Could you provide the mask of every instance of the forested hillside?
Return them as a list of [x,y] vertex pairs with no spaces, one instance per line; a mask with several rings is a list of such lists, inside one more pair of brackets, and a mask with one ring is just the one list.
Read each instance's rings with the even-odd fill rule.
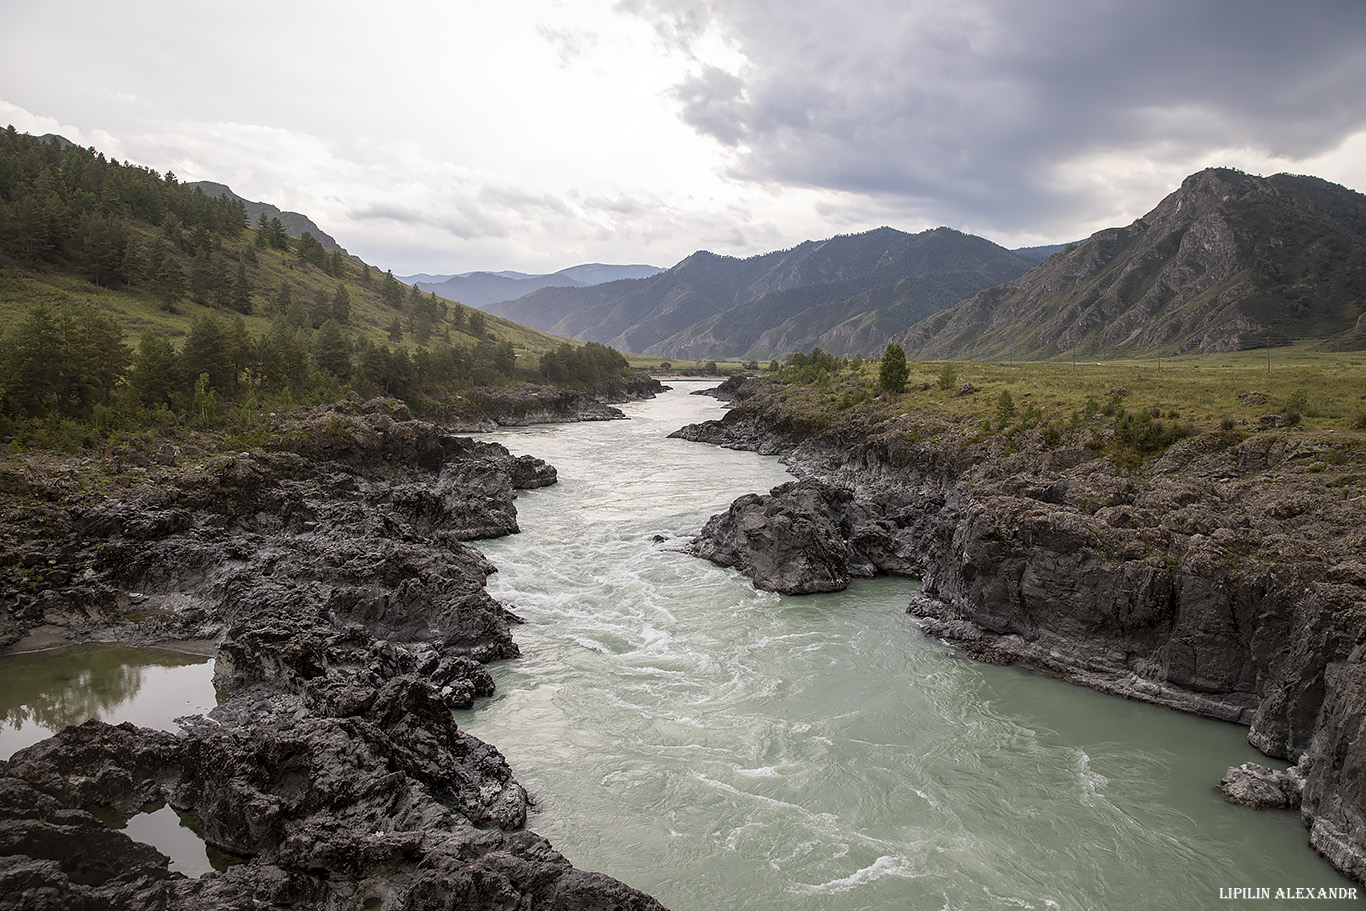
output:
[[402,397],[418,410],[439,408],[463,388],[529,379],[586,382],[627,369],[621,354],[599,346],[588,350],[409,287],[338,250],[327,251],[310,233],[292,239],[278,217],[249,226],[241,200],[207,195],[166,175],[52,138],[44,141],[9,129],[0,133],[0,438],[47,443],[152,426],[222,422],[229,412],[258,414],[273,404],[334,399],[351,389],[365,396],[381,393]]

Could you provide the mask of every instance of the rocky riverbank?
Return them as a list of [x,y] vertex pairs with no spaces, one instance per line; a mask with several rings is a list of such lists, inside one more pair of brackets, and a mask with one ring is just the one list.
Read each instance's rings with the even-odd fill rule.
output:
[[656,379],[642,374],[624,377],[609,377],[598,381],[590,392],[559,387],[524,384],[519,386],[476,389],[442,407],[434,418],[450,428],[468,432],[486,432],[501,426],[525,426],[535,424],[624,419],[624,414],[612,405],[651,397],[666,388]]
[[[518,619],[483,589],[492,565],[466,541],[516,532],[515,490],[555,483],[553,467],[415,420],[398,402],[346,402],[277,420],[266,446],[189,461],[168,457],[130,468],[29,459],[0,477],[5,517],[0,549],[4,588],[0,641],[12,650],[56,642],[191,643],[214,654],[219,706],[209,717],[186,719],[179,734],[90,721],[0,761],[0,908],[299,908],[448,909],[453,908],[658,909],[656,901],[604,875],[581,872],[525,826],[530,800],[497,750],[458,730],[449,712],[493,691],[485,662],[518,655],[510,630]],[[194,879],[169,871],[167,858],[108,825],[167,803],[238,863]]]
[[1355,442],[1326,440],[1279,429],[1208,432],[1180,442],[1140,467],[1118,466],[1080,438],[1050,441],[1036,429],[1008,441],[964,432],[927,436],[905,416],[869,421],[856,413],[832,418],[803,407],[762,381],[728,383],[733,407],[722,420],[682,429],[682,438],[783,456],[802,481],[739,499],[692,542],[693,552],[750,574],[758,586],[791,592],[832,590],[859,576],[881,571],[923,578],[923,594],[910,609],[927,619],[925,633],[949,640],[983,661],[1024,661],[1087,687],[1250,726],[1248,740],[1268,755],[1298,764],[1294,788],[1312,845],[1347,875],[1366,882],[1366,530],[1366,449]]

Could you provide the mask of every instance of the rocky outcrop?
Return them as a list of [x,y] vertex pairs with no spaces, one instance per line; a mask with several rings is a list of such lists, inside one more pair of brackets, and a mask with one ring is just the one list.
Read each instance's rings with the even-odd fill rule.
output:
[[723,566],[738,567],[759,589],[790,594],[800,594],[843,590],[854,576],[872,577],[874,565],[848,541],[853,532],[846,512],[853,497],[849,492],[811,479],[777,486],[766,496],[748,495],[737,498],[726,513],[713,517],[688,547],[689,552]]
[[1246,762],[1236,767],[1230,767],[1219,783],[1220,790],[1230,802],[1258,809],[1298,809],[1301,803],[1301,794],[1304,784],[1304,772],[1297,766],[1285,771],[1275,770],[1257,763]]
[[[984,661],[1023,661],[1099,690],[1248,725],[1250,742],[1272,757],[1307,762],[1302,810],[1314,846],[1350,876],[1366,878],[1366,708],[1366,499],[1359,494],[1365,451],[1348,441],[1318,440],[1299,434],[1213,432],[1187,439],[1138,469],[1118,466],[1077,439],[1047,442],[1037,430],[1020,434],[1008,449],[1000,437],[975,440],[950,428],[930,438],[903,416],[870,424],[854,419],[827,423],[751,381],[735,391],[736,404],[721,421],[680,430],[685,438],[783,455],[798,476],[843,489],[845,496],[745,498],[708,524],[693,551],[772,578],[782,574],[766,567],[807,546],[768,532],[769,513],[785,502],[784,528],[814,522],[823,531],[808,537],[812,556],[851,546],[881,571],[922,577],[924,594],[910,608],[927,620],[926,633],[958,643]],[[866,543],[875,529],[891,560]],[[769,558],[751,551],[778,540]]]
[[[512,457],[503,447],[455,437],[390,401],[348,402],[278,420],[266,446],[181,466],[173,462],[115,474],[104,493],[88,494],[89,481],[68,487],[59,468],[33,465],[22,495],[6,502],[7,531],[0,541],[5,640],[17,644],[33,630],[65,630],[69,641],[112,640],[141,644],[194,639],[214,647],[219,706],[206,718],[186,719],[179,734],[92,722],[66,730],[0,764],[0,908],[421,908],[658,909],[658,902],[608,877],[578,871],[543,840],[523,829],[530,800],[496,749],[458,730],[450,712],[494,691],[485,662],[518,654],[509,626],[517,620],[483,588],[492,566],[467,540],[516,532],[515,490],[555,483],[555,469],[531,457]],[[238,859],[233,866],[192,879],[171,871],[166,858],[106,824],[164,804],[196,823],[207,844]]]
[[504,388],[479,388],[433,409],[433,419],[450,428],[462,431],[488,431],[500,426],[526,426],[534,424],[625,419],[625,414],[612,405],[654,397],[665,388],[653,377],[634,375],[602,378],[589,391],[525,384]]

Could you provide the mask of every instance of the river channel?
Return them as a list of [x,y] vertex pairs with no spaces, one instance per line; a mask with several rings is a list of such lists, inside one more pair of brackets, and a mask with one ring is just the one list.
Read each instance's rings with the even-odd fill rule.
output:
[[1245,729],[1102,695],[1017,668],[975,664],[922,634],[903,610],[918,586],[904,578],[861,581],[839,594],[793,597],[758,592],[742,577],[676,550],[735,497],[791,480],[778,460],[667,438],[671,430],[724,412],[714,399],[686,394],[706,384],[676,383],[674,392],[627,407],[628,421],[534,427],[480,435],[556,465],[560,484],[518,495],[520,535],[478,544],[498,568],[489,589],[527,621],[513,631],[524,657],[495,665],[498,694],[456,718],[463,728],[499,747],[538,803],[529,824],[581,868],[606,872],[654,895],[675,911],[905,909],[1153,909],[1344,907],[1345,901],[1236,901],[1229,889],[1352,886],[1309,849],[1298,813],[1254,811],[1226,804],[1214,788],[1227,766],[1263,758],[1245,742]]

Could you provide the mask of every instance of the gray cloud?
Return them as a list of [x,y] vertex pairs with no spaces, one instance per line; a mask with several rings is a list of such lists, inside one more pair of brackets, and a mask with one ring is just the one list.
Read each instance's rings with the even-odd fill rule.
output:
[[987,222],[990,230],[1012,232],[1090,206],[1080,181],[1069,190],[1064,168],[1094,156],[1121,155],[1161,173],[1226,148],[1293,160],[1324,153],[1366,125],[1366,4],[1351,0],[1294,3],[1168,0],[1090,2],[991,0],[955,4],[868,0],[853,8],[838,0],[792,0],[779,6],[758,0],[634,0],[623,7],[653,20],[664,39],[695,49],[709,27],[738,46],[747,62],[735,75],[706,65],[674,91],[683,115],[693,128],[740,152],[731,174],[742,179],[900,198],[906,210],[921,210],[948,223]]

